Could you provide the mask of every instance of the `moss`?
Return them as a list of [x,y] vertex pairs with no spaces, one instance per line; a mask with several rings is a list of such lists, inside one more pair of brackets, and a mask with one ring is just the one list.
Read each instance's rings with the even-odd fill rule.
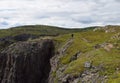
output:
[[52,71],[52,76],[55,77],[56,77],[56,71],[54,71],[53,73]]

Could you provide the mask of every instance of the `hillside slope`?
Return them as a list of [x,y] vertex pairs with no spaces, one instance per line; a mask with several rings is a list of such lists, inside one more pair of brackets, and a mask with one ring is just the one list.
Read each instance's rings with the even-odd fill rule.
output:
[[[54,83],[119,83],[120,81],[120,26],[107,26],[103,27],[98,27],[94,29],[77,33],[74,33],[74,37],[71,39],[73,40],[69,46],[64,52],[61,56],[61,52],[58,50],[55,57],[53,57],[52,62],[53,69],[51,71],[52,76],[50,76],[54,79],[50,79],[51,83],[54,81]],[[59,42],[58,47],[59,49],[67,46],[65,45],[70,41],[71,37],[70,34],[69,34],[58,37],[57,36],[54,40],[57,42]],[[54,65],[55,63],[57,63],[55,68]]]
[[13,43],[20,41],[25,41],[34,39],[46,36],[52,36],[50,37],[57,36],[70,33],[82,31],[81,29],[67,29],[53,26],[41,25],[30,25],[28,26],[22,26],[10,28],[8,29],[0,30],[0,50],[1,50],[6,47]]
[[[11,48],[11,45],[16,45],[14,46],[18,48],[18,51],[15,51],[15,53],[15,54],[20,55],[19,50],[24,49],[26,49],[24,52],[27,56],[28,51],[26,51],[32,45],[32,42],[38,42],[38,48],[39,46],[39,41],[46,39],[50,39],[54,41],[55,49],[55,54],[56,55],[51,58],[50,57],[51,70],[49,74],[48,83],[120,83],[120,26],[110,26],[112,25],[101,27],[99,26],[86,28],[84,29],[67,29],[55,27],[39,25],[35,26],[25,26],[13,28],[5,30],[0,30],[1,35],[0,42],[0,47],[1,53],[7,53],[8,50],[5,49],[13,49],[14,47]],[[27,48],[24,46],[20,47],[19,45],[23,44],[25,42],[23,41],[29,42],[30,46],[27,43]],[[8,56],[14,56],[14,53],[14,52],[11,51],[10,50]],[[34,46],[34,51],[41,54],[44,52],[39,52],[37,51]],[[30,54],[32,54],[32,50],[29,50]],[[31,57],[34,58],[34,56]]]
[[11,36],[15,36],[21,34],[29,34],[43,36],[55,36],[60,34],[64,34],[72,32],[78,32],[82,30],[80,29],[68,29],[59,27],[44,25],[25,25],[27,26],[22,26],[10,28],[8,29],[0,30],[0,37]]

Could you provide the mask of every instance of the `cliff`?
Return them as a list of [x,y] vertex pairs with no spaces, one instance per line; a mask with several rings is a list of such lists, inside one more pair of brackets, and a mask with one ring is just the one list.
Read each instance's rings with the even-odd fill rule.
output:
[[13,44],[8,47],[0,53],[0,83],[48,83],[47,81],[51,67],[50,66],[50,61],[49,63],[50,58],[54,55],[54,45],[52,40],[46,39],[47,40],[42,40],[38,42],[39,41],[33,42],[19,42],[15,44]]
[[[82,31],[76,32],[70,32],[70,34],[62,34],[62,32],[58,30],[62,35],[56,36],[44,36],[42,37],[38,35],[43,35],[39,31],[37,35],[38,36],[34,36],[33,32],[38,30],[39,29],[34,28],[34,30],[30,30],[29,26],[26,30],[27,31],[34,31],[28,34],[27,32],[23,34],[19,34],[15,31],[17,34],[10,36],[0,38],[0,83],[119,83],[120,81],[120,26],[107,26],[103,27],[98,27],[94,28],[84,29]],[[57,31],[52,29],[52,33],[56,32]],[[45,33],[49,35],[51,35],[46,32]],[[44,31],[41,27],[42,31],[44,32]]]

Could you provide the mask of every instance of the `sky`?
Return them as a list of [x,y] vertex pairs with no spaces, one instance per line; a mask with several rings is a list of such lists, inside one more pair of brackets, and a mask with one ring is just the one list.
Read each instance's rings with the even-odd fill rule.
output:
[[69,28],[80,28],[92,26],[115,25],[119,25],[120,23],[120,0],[0,0],[0,29],[14,27],[14,26],[31,25],[41,25],[39,24],[45,25],[49,25],[62,27]]

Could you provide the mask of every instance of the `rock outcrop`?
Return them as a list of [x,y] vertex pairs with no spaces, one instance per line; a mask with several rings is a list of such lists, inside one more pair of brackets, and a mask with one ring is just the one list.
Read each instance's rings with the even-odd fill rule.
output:
[[19,35],[12,36],[8,36],[0,38],[0,51],[10,45],[16,42],[22,41],[26,41],[30,39],[35,39],[41,36],[29,34],[17,34]]
[[50,63],[50,59],[54,54],[54,45],[52,40],[49,40],[48,39],[44,40],[31,42],[20,42],[11,45],[0,53],[0,83],[48,83],[48,79],[50,70],[51,68]]

